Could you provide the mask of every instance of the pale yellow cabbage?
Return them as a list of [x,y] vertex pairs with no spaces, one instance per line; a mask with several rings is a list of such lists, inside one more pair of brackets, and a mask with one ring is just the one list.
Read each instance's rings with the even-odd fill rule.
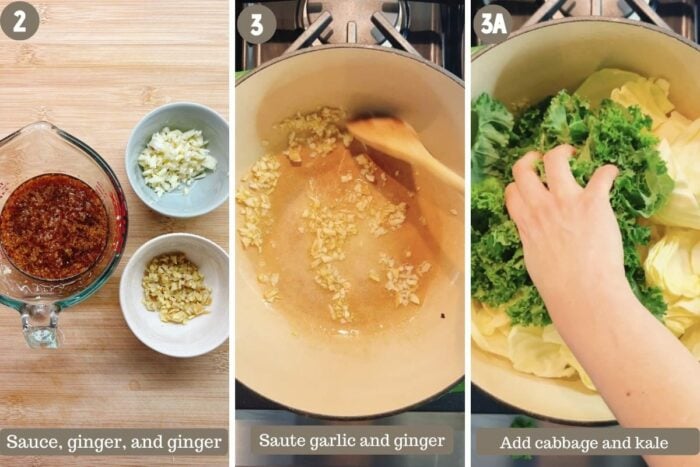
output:
[[661,140],[659,151],[669,167],[669,175],[675,180],[675,188],[665,206],[653,216],[653,221],[666,225],[700,229],[700,119],[693,121],[674,111],[674,105],[669,99],[670,83],[662,78],[645,78],[637,74],[617,69],[603,69],[591,74],[575,92],[595,105],[606,96],[624,106],[639,106],[643,112],[651,117],[653,131]]
[[666,204],[653,216],[652,220],[665,225],[691,228],[700,230],[700,134],[691,135],[693,128],[689,126],[680,131],[671,142],[665,139],[660,142],[659,149],[660,154],[668,166],[670,176],[674,179],[675,185]]
[[635,105],[639,106],[644,113],[652,118],[652,129],[655,130],[662,124],[668,120],[667,114],[674,110],[674,106],[668,98],[669,88],[669,83],[662,79],[646,79],[639,81],[631,81],[618,88],[613,90],[611,94],[611,99],[616,102],[627,107]]
[[591,379],[590,378],[559,334],[555,327],[552,325],[544,327],[543,334],[543,338],[546,342],[557,343],[560,345],[560,352],[566,361],[577,373],[583,384],[588,388],[592,390],[596,390]]
[[544,328],[532,326],[525,327],[517,325],[512,327],[508,337],[508,345],[509,357],[515,370],[533,374],[537,376],[552,378],[569,377],[574,375],[575,371],[568,363],[560,351],[562,345],[558,343],[545,341],[543,337]]
[[568,346],[562,344],[560,350],[571,367],[575,369],[582,383],[589,389],[593,391],[597,391],[591,379],[571,351]]
[[507,337],[510,329],[510,319],[502,309],[493,309],[474,302],[472,305],[472,338],[477,345],[485,351],[507,358],[509,354]]
[[494,309],[477,303],[472,303],[472,338],[475,344],[484,351],[504,357],[510,361],[515,369],[522,372],[548,378],[568,378],[578,375],[585,386],[594,391],[595,389],[590,379],[560,336],[553,325],[549,325],[543,328],[518,326],[511,327],[509,318],[502,307]]
[[633,80],[612,91],[611,99],[625,106],[637,105],[652,118],[654,134],[661,139],[659,147],[660,154],[667,164],[669,173],[676,184],[666,204],[653,218],[654,221],[666,225],[700,229],[700,119],[693,121],[674,111],[674,107],[668,98],[670,88],[667,81],[660,79]]
[[691,229],[669,228],[663,237],[652,246],[649,250],[644,266],[648,282],[661,288],[670,300],[676,301],[680,298],[692,298],[700,296],[700,268],[696,269],[698,261],[693,257],[697,256],[696,250],[700,247],[700,232]]
[[597,107],[603,99],[607,99],[611,97],[612,91],[630,82],[641,81],[647,81],[644,77],[635,73],[623,70],[612,68],[604,68],[590,75],[578,88],[575,93],[589,102],[592,107]]
[[664,319],[666,326],[678,337],[684,336],[690,328],[700,323],[700,232],[692,229],[672,228],[667,228],[664,235],[650,248],[644,266],[647,279],[650,283],[659,287],[663,291],[665,300],[668,304],[668,309]]

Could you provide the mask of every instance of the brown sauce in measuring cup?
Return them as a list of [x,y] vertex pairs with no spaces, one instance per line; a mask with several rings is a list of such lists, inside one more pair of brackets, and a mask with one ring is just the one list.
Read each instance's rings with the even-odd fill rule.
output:
[[106,209],[97,192],[81,180],[65,174],[45,174],[33,178],[23,183],[11,193],[0,214],[0,244],[5,254],[15,267],[29,276],[44,280],[63,280],[77,276],[85,272],[100,258],[106,246],[109,226]]

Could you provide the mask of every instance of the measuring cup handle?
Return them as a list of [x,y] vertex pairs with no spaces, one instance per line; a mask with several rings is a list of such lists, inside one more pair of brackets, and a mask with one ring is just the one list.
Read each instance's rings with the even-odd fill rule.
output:
[[[48,324],[38,325],[32,324],[32,319],[37,317],[34,309],[29,308],[21,311],[21,319],[24,337],[27,343],[30,348],[42,348],[55,349],[59,347],[62,341],[62,334],[58,327],[58,310],[54,309],[50,310],[48,317]],[[39,311],[38,315],[46,320],[46,314]]]

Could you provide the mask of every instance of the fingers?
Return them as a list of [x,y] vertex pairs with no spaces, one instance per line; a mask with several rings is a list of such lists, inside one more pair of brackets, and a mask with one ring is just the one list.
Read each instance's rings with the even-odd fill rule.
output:
[[582,189],[576,181],[571,171],[569,164],[569,159],[573,156],[575,149],[569,145],[560,145],[546,153],[543,158],[547,184],[550,191],[558,197],[565,197],[579,193]]
[[518,227],[520,227],[522,216],[525,215],[527,208],[525,201],[520,192],[516,183],[510,183],[505,190],[505,201],[508,214]]
[[522,200],[534,204],[540,204],[541,200],[547,195],[547,190],[541,181],[535,167],[536,162],[540,159],[541,155],[534,151],[527,153],[513,165],[513,176]]
[[594,193],[607,196],[608,195],[619,172],[618,168],[613,165],[604,165],[596,170],[592,176],[588,184],[586,189]]

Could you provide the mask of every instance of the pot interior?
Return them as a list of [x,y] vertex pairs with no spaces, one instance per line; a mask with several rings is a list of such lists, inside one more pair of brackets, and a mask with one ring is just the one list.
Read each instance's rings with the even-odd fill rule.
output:
[[680,112],[689,118],[698,118],[700,114],[700,49],[670,32],[666,33],[639,22],[578,18],[570,20],[548,22],[543,26],[520,33],[506,41],[482,52],[472,61],[472,97],[486,91],[509,105],[534,103],[564,88],[572,90],[579,86],[588,75],[602,68],[618,68],[638,73],[648,77],[662,77],[671,83],[670,98]]

